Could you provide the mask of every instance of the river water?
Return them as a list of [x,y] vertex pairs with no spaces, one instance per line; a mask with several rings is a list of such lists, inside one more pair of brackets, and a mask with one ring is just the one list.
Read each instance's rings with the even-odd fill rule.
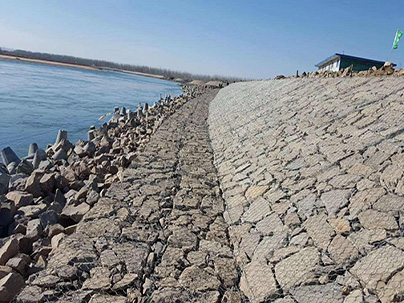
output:
[[108,119],[106,118],[100,122],[99,117],[113,111],[113,107],[123,107],[135,110],[140,102],[152,104],[159,99],[160,95],[170,94],[173,96],[181,94],[180,87],[177,83],[169,81],[116,72],[110,71],[96,71],[45,65],[20,62],[0,61],[0,150],[9,145],[21,158],[27,155],[29,144],[35,142],[41,148],[45,149],[47,144],[54,144],[59,128],[68,131],[68,140],[74,144],[80,139],[86,140],[88,128],[92,125],[99,126]]

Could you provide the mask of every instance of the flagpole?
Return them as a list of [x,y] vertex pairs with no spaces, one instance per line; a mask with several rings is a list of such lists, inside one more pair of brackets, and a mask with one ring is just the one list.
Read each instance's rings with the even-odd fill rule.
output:
[[[390,54],[388,58],[387,59],[388,62],[390,62],[389,59],[391,59],[394,45],[394,41],[393,43],[393,46],[391,48]],[[397,28],[396,34],[394,40],[395,42],[398,33],[398,29]]]

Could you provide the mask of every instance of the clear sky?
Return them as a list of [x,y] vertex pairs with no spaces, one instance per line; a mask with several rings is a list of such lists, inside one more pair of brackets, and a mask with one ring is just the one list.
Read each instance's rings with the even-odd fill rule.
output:
[[[276,75],[315,70],[314,64],[336,52],[382,60],[386,60],[389,55],[395,33],[398,28],[404,29],[404,2],[397,0],[347,0],[333,1],[329,0],[305,1],[271,0],[251,1],[225,0],[216,1],[176,0],[168,1],[82,0],[55,1],[29,0],[1,0],[0,5],[0,46],[35,51],[46,52],[172,69],[204,74],[214,74],[252,78],[268,78]],[[398,49],[394,51],[392,61],[404,68],[404,37]]]

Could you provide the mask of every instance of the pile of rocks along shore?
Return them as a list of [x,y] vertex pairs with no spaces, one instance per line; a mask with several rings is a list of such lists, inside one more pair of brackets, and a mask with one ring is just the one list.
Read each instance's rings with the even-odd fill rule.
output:
[[4,163],[0,163],[0,302],[10,302],[22,288],[29,276],[38,272],[46,267],[47,257],[65,235],[70,235],[75,231],[76,225],[106,191],[111,184],[120,180],[124,168],[132,161],[137,149],[143,146],[164,120],[189,100],[205,92],[207,88],[196,86],[182,86],[183,94],[178,97],[164,99],[150,107],[146,105],[132,112],[123,108],[115,113],[110,120],[98,129],[90,128],[88,141],[80,141],[73,145],[68,140],[66,131],[60,130],[55,143],[47,146],[46,151],[39,149],[36,143],[30,145],[27,158],[19,159],[9,146],[0,152]]
[[353,70],[353,66],[352,65],[344,69],[337,71],[314,71],[309,73],[303,72],[300,76],[297,74],[293,76],[289,76],[279,75],[274,78],[276,80],[287,78],[294,78],[298,77],[303,78],[324,78],[347,77],[354,77],[377,76],[399,76],[404,75],[404,69],[394,69],[394,65],[390,62],[385,62],[384,66],[378,69],[374,66],[368,70],[358,72]]

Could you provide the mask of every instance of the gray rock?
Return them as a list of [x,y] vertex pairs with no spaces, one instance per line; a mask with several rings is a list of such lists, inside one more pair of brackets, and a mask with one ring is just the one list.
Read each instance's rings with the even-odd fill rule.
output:
[[57,224],[58,222],[58,215],[55,210],[47,210],[39,215],[39,217],[41,224],[41,225],[44,230],[47,226]]
[[269,202],[265,199],[261,197],[256,198],[254,201],[245,212],[242,217],[242,221],[247,222],[257,222],[261,220],[265,217],[270,214],[271,211]]
[[0,265],[0,279],[1,279],[6,276],[10,273],[14,272],[14,271],[11,267],[7,266]]
[[2,161],[7,167],[10,163],[14,163],[13,162],[17,165],[20,163],[20,159],[19,158],[10,147],[5,147],[1,152]]
[[215,275],[213,270],[209,267],[202,269],[196,266],[192,266],[186,268],[182,273],[178,280],[181,285],[193,291],[198,292],[205,291],[211,289],[218,289],[221,284]]
[[63,130],[59,130],[58,133],[54,146],[55,146],[61,142],[63,140],[67,140],[67,131]]
[[335,190],[321,194],[321,200],[325,206],[330,217],[335,217],[335,215],[341,207],[342,207],[348,203],[348,198],[349,198],[351,194],[351,190]]
[[26,207],[21,207],[19,208],[17,213],[21,214],[30,219],[34,219],[39,217],[40,214],[46,210],[47,206],[45,203],[39,203],[39,204],[24,206]]
[[6,266],[8,266],[10,267],[19,273],[24,276],[26,270],[27,264],[24,258],[18,257],[13,257],[7,261]]
[[27,227],[26,237],[30,239],[33,242],[39,239],[42,234],[43,231],[40,219],[33,219],[28,222]]
[[86,280],[83,284],[82,289],[99,290],[108,290],[111,286],[111,282],[109,278],[110,274],[110,272],[108,268],[102,267],[96,267],[90,270],[90,272],[91,278]]
[[66,199],[64,195],[60,190],[61,189],[56,189],[54,200],[48,208],[56,211],[56,213],[61,214],[62,211],[66,204]]
[[140,277],[136,274],[130,273],[129,274],[125,274],[121,280],[114,284],[115,285],[111,288],[114,290],[124,290],[128,288],[134,284],[139,278]]
[[369,289],[374,290],[378,289],[380,284],[386,282],[392,274],[404,266],[404,252],[397,248],[388,245],[377,249],[371,252],[366,256],[359,260],[350,271],[354,276],[359,278]]
[[33,194],[34,198],[39,197],[41,194],[41,190],[39,181],[43,175],[43,172],[41,171],[35,170],[31,175],[26,181],[25,186],[25,191],[26,191]]
[[308,283],[316,280],[315,268],[316,269],[319,263],[319,258],[317,249],[311,247],[307,247],[287,258],[276,264],[275,269],[275,275],[278,282],[284,291],[303,283]]
[[95,153],[96,149],[95,144],[93,142],[89,141],[84,147],[84,150],[87,154],[91,156]]
[[25,288],[18,294],[17,298],[17,302],[24,303],[34,303],[43,302],[45,297],[45,296],[41,288],[37,286],[29,286]]
[[22,191],[24,192],[26,180],[29,178],[24,174],[14,174],[16,175],[12,175],[10,180],[9,181],[9,191],[17,190]]
[[0,173],[10,174],[9,173],[7,169],[7,166],[4,164],[0,162]]
[[42,287],[55,287],[55,286],[60,280],[60,278],[54,275],[50,275],[43,271],[32,281],[32,285],[34,285]]
[[94,294],[91,298],[89,302],[90,303],[98,303],[103,302],[107,303],[111,302],[116,303],[125,303],[127,302],[126,297],[122,296],[115,296],[103,294]]
[[9,302],[13,300],[15,297],[20,291],[24,285],[24,281],[23,277],[19,274],[15,273],[9,273],[7,276],[3,277],[0,281],[0,296],[1,300],[5,302]]
[[293,296],[298,303],[308,303],[319,302],[338,303],[342,303],[344,299],[342,293],[342,287],[334,283],[332,284],[303,286],[295,288],[290,291]]
[[390,214],[382,212],[379,212],[375,210],[370,209],[361,213],[358,217],[360,222],[364,228],[371,229],[380,229],[393,230],[398,229],[398,225],[394,217]]
[[18,240],[14,238],[13,238],[9,240],[0,248],[0,265],[5,265],[9,259],[13,257],[17,254],[19,249]]
[[7,169],[11,175],[15,174],[16,173],[17,163],[15,162],[11,162],[7,167]]
[[7,199],[14,202],[15,207],[18,208],[29,205],[33,202],[33,196],[32,194],[20,191],[12,191],[7,194]]
[[55,225],[48,225],[45,230],[45,233],[49,236],[47,237],[51,238],[56,235],[60,233],[63,233],[65,229],[64,228],[62,225],[58,224],[53,224]]
[[359,252],[355,246],[349,241],[344,237],[338,234],[334,238],[331,242],[328,248],[328,250],[330,253],[333,260],[338,264],[340,264],[357,258],[359,254]]
[[36,152],[38,149],[38,145],[35,143],[31,143],[33,144],[30,144],[28,152],[28,158],[32,158],[34,157]]
[[14,219],[13,219],[15,212],[15,207],[13,202],[0,202],[0,226],[3,226],[3,228],[7,227],[12,223]]
[[46,194],[52,193],[55,185],[55,173],[47,173],[43,175],[39,181],[40,186],[43,193]]
[[224,287],[228,288],[233,286],[237,284],[238,278],[238,273],[235,266],[235,262],[233,258],[221,258],[219,257],[214,259],[214,268],[216,273],[220,278],[224,286]]
[[4,194],[7,193],[9,186],[9,182],[11,178],[11,176],[5,173],[0,172],[0,194]]
[[18,165],[16,168],[16,172],[17,174],[21,174],[30,175],[33,171],[34,170],[33,166],[29,160],[25,159],[23,159]]
[[65,220],[70,219],[77,223],[80,222],[84,215],[90,210],[90,206],[86,203],[82,203],[76,206],[74,205],[66,205],[63,209],[62,213],[61,214],[61,219]]
[[253,261],[244,267],[244,271],[242,276],[240,280],[240,288],[248,298],[249,298],[250,302],[262,302],[269,299],[274,296],[277,292],[277,288],[275,279],[271,269],[265,262]]
[[48,159],[49,160],[45,160],[41,161],[38,167],[39,169],[44,170],[48,170],[52,168],[53,167],[53,163],[52,161]]
[[56,161],[61,160],[67,160],[67,154],[65,150],[61,149],[59,149],[52,157],[52,159]]
[[41,161],[43,161],[47,159],[47,156],[45,151],[41,149],[37,149],[39,150],[36,150],[34,156],[33,161],[32,165],[33,164],[34,169],[37,169],[39,166]]
[[317,246],[325,250],[326,250],[331,240],[331,239],[335,232],[333,228],[327,223],[327,216],[324,214],[320,215],[315,215],[310,217],[304,222],[304,226],[306,229],[308,234],[314,241]]

